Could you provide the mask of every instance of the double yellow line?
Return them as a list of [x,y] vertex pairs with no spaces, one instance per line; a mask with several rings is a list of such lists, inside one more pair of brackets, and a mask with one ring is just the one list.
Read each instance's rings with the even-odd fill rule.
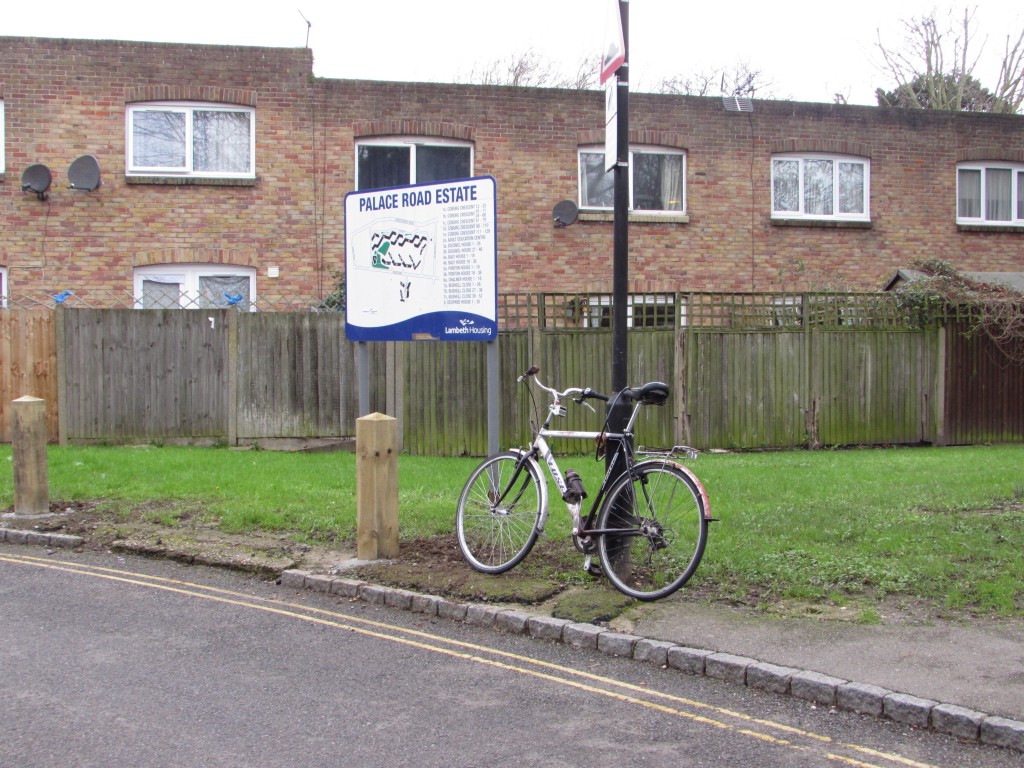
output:
[[932,765],[852,743],[836,742],[830,737],[732,710],[527,656],[342,613],[179,580],[67,561],[46,559],[23,555],[0,554],[0,563],[34,567],[86,576],[183,595],[313,623],[387,641],[534,678],[647,709],[753,739],[782,748],[816,755],[837,763],[858,768],[937,768]]

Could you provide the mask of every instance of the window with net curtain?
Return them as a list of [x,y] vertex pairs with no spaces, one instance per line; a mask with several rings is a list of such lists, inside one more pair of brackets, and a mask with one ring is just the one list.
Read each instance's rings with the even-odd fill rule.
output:
[[440,144],[412,139],[381,142],[377,140],[357,143],[356,189],[361,190],[377,189],[415,184],[423,184],[472,177],[472,148],[466,144]]
[[962,164],[957,167],[957,220],[962,223],[1024,225],[1024,164]]
[[176,309],[185,308],[206,309],[235,307],[247,311],[251,308],[255,276],[255,270],[241,268],[234,270],[235,274],[223,274],[223,269],[213,265],[191,265],[177,270],[173,267],[158,267],[156,271],[148,269],[140,271],[136,277],[136,305],[143,309]]
[[[660,211],[681,213],[685,211],[685,154],[680,151],[649,149],[634,149],[630,151],[630,196],[629,209],[636,211]],[[579,151],[579,173],[580,207],[592,209],[611,209],[614,205],[614,172],[605,172],[605,156],[603,151],[583,149]]]
[[862,158],[814,155],[775,155],[771,163],[772,215],[777,218],[794,218],[852,220],[867,220],[869,216],[869,160]]
[[255,177],[254,159],[255,131],[254,110],[247,108],[162,104],[158,105],[133,106],[129,108],[129,143],[128,172],[138,174],[178,174],[211,177]]

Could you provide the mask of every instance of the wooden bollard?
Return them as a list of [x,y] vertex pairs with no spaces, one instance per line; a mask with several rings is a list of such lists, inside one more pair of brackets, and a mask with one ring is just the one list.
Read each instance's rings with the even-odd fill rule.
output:
[[399,552],[397,446],[397,419],[379,413],[373,413],[356,420],[357,521],[357,557],[363,560],[397,557]]
[[45,420],[45,400],[30,396],[24,396],[13,401],[12,416],[12,453],[14,481],[14,511],[16,515],[35,515],[48,513],[47,434]]

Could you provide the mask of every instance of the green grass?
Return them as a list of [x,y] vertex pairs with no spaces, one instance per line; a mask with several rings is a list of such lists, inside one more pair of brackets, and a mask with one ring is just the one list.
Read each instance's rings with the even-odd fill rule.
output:
[[[952,610],[1003,616],[1024,616],[1024,446],[981,446],[976,447],[721,454],[705,454],[691,465],[708,489],[714,517],[707,553],[693,584],[711,596],[764,605],[791,602],[850,604],[869,622],[873,613],[856,602],[894,596],[933,601]],[[157,520],[172,525],[180,515],[203,516],[227,531],[268,530],[291,531],[310,541],[352,540],[356,521],[355,455],[348,453],[286,453],[174,447],[50,447],[48,472],[51,499],[69,501],[102,499],[111,513],[144,505]],[[402,538],[452,534],[456,496],[477,459],[443,459],[403,456],[399,460],[400,529]],[[603,466],[587,456],[560,459],[561,468],[576,467],[591,493],[599,487]],[[0,510],[13,504],[11,447],[0,445]],[[571,549],[564,511],[554,492],[547,534]]]

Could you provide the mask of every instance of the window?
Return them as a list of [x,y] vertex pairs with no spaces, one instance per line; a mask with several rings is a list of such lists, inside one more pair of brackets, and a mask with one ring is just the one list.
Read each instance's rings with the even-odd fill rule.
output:
[[442,140],[398,139],[391,138],[384,140],[366,140],[358,142],[356,147],[357,163],[356,190],[366,190],[427,183],[472,177],[473,171],[472,145]]
[[7,308],[9,294],[7,268],[5,267],[0,267],[0,308]]
[[1001,163],[984,165],[974,164],[959,164],[957,178],[957,223],[973,224],[1024,226],[1024,164]]
[[144,309],[193,308],[201,309],[235,307],[249,311],[255,298],[255,268],[200,264],[188,265],[172,264],[136,268],[134,279],[134,295],[136,307]]
[[[675,294],[629,294],[627,301],[627,328],[671,328],[677,325],[686,325],[686,306],[684,301],[677,302]],[[593,294],[580,297],[574,300],[578,308],[578,326],[586,328],[612,328],[612,296],[605,294]]]
[[131,175],[148,175],[223,178],[255,178],[255,112],[252,108],[209,104],[186,104],[156,103],[130,106],[127,112],[127,145],[128,149],[127,172]]
[[863,158],[817,155],[775,155],[771,160],[772,218],[786,219],[869,221],[869,161]]
[[[651,148],[635,148],[630,150],[629,174],[630,210],[638,211],[685,212],[685,153],[680,150],[670,150]],[[579,177],[580,207],[592,209],[612,209],[614,205],[614,172],[605,170],[605,152],[595,149],[580,149],[579,154]]]

